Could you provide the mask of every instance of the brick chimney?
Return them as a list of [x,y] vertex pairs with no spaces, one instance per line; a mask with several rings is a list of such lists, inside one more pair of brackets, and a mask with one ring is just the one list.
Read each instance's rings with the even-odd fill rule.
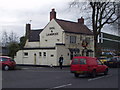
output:
[[31,24],[26,24],[26,33],[27,38],[28,40],[29,36],[31,28]]
[[78,19],[78,23],[83,24],[84,24],[84,18],[82,17]]
[[55,9],[51,9],[53,10],[50,12],[50,22],[52,19],[56,19],[56,14]]

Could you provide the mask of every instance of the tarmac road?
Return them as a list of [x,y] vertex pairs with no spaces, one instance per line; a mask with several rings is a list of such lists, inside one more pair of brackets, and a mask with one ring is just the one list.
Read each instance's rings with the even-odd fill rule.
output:
[[79,78],[75,78],[73,74],[71,73],[70,72],[69,67],[64,67],[62,70],[57,67],[56,68],[44,67],[21,67],[20,66],[21,70],[17,70],[3,71],[2,74],[2,88],[45,88],[43,89],[48,90],[62,88],[109,88],[109,90],[110,90],[110,88],[114,90],[118,88],[119,84],[118,80],[120,75],[118,75],[118,68],[110,68],[109,70],[109,74],[107,75],[100,74],[95,78],[93,78],[81,75]]

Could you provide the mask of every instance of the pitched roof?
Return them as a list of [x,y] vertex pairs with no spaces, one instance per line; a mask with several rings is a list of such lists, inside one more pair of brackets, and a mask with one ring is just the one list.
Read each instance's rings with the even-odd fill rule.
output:
[[29,37],[29,42],[33,42],[41,40],[40,39],[39,34],[41,33],[43,29],[39,29],[35,30],[30,30]]
[[55,19],[56,21],[62,28],[65,32],[73,33],[82,34],[93,35],[92,31],[85,25],[83,24],[81,24],[77,22],[73,22],[59,19]]

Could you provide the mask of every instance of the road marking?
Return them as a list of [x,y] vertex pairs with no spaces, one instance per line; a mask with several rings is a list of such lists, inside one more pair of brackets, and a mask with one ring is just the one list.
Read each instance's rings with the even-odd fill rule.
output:
[[30,69],[28,70],[35,69],[40,69],[44,67],[32,67],[28,68],[30,67],[25,68],[25,67],[21,69],[26,70]]
[[63,85],[51,88],[45,90],[52,90],[56,89],[61,88],[72,85],[73,84],[65,84],[67,85]]
[[91,81],[99,79],[106,77],[111,77],[113,75],[105,75],[107,76],[103,76],[91,79],[88,79],[88,81]]
[[72,85],[73,84],[65,84],[67,85],[56,86],[58,87],[53,87],[53,89],[60,88],[61,88]]

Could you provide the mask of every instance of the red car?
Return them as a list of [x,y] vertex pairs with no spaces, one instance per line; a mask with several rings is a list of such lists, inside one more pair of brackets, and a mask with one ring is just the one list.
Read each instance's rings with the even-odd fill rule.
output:
[[16,63],[12,58],[5,56],[0,56],[0,66],[3,70],[7,70],[14,69],[16,65]]
[[104,73],[106,76],[108,73],[108,66],[107,66],[103,64],[96,58],[89,57],[85,56],[81,56],[77,57],[74,57],[72,60],[70,69],[72,74],[73,72],[75,77],[79,77],[80,74],[87,74],[88,76],[88,74],[92,76],[92,77],[96,77],[97,73]]

